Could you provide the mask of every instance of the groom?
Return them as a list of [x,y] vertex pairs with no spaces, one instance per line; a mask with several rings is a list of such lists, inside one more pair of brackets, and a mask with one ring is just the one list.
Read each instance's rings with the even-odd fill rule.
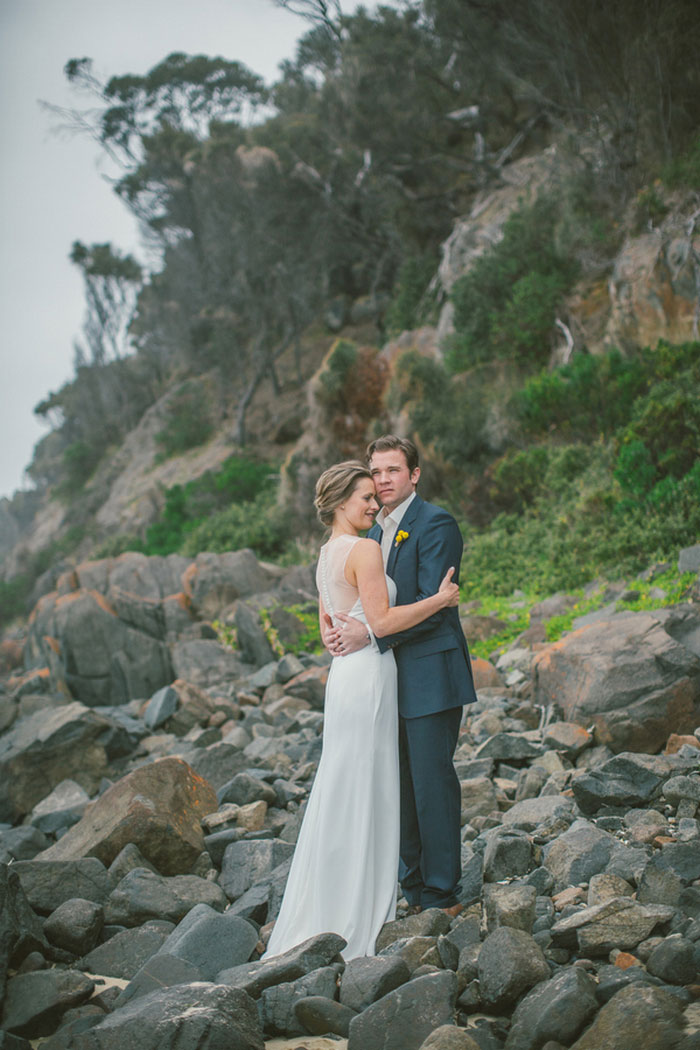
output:
[[[399,740],[401,791],[401,836],[399,877],[405,898],[414,911],[436,906],[455,916],[459,911],[461,791],[453,760],[464,705],[476,700],[467,645],[462,631],[457,608],[447,608],[402,633],[375,639],[381,651],[393,648],[398,668]],[[397,604],[409,604],[436,592],[449,566],[455,567],[454,579],[457,583],[463,543],[456,521],[446,510],[423,501],[415,492],[420,473],[417,449],[411,440],[388,434],[369,444],[367,458],[382,507],[368,536],[380,542],[387,573],[397,585]],[[341,649],[345,655],[368,644],[368,627],[350,617],[342,616]]]

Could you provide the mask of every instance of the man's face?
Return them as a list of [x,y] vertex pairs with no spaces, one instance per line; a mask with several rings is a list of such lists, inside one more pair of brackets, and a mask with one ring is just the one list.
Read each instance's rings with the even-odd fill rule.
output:
[[401,450],[389,450],[387,451],[375,451],[370,460],[370,470],[375,483],[377,494],[382,504],[390,512],[410,496],[415,489],[420,475],[420,468],[415,468],[413,472],[409,471],[405,455]]

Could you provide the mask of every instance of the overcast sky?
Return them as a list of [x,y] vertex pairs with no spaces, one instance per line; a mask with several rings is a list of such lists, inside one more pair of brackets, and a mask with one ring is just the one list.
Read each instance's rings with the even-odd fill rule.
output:
[[[270,83],[276,79],[279,62],[294,56],[296,40],[309,28],[307,22],[265,0],[0,0],[0,353],[0,498],[28,484],[22,477],[36,443],[48,430],[33,414],[34,406],[73,375],[73,341],[80,331],[84,306],[82,280],[67,258],[73,241],[110,242],[121,249],[139,252],[135,224],[106,181],[109,171],[96,145],[84,138],[59,136],[52,132],[52,118],[39,106],[39,99],[61,106],[81,106],[85,99],[68,87],[62,70],[68,58],[91,57],[97,75],[143,74],[173,51],[219,55],[242,62]],[[347,13],[358,5],[350,0],[342,6]]]

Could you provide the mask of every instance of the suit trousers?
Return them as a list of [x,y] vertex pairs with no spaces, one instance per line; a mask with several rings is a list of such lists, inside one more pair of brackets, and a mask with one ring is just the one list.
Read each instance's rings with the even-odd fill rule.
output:
[[461,789],[453,761],[462,715],[462,706],[420,717],[399,720],[399,743],[401,806],[401,835],[399,876],[404,896],[410,905],[420,905],[424,909],[430,907],[448,907],[458,902],[461,876]]

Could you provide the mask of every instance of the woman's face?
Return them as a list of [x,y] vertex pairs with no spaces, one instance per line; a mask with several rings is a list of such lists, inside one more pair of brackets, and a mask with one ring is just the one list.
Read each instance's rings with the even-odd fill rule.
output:
[[343,510],[339,509],[349,523],[359,532],[370,528],[374,522],[375,516],[379,509],[379,505],[376,498],[374,482],[368,478],[360,478],[351,494],[345,501]]

